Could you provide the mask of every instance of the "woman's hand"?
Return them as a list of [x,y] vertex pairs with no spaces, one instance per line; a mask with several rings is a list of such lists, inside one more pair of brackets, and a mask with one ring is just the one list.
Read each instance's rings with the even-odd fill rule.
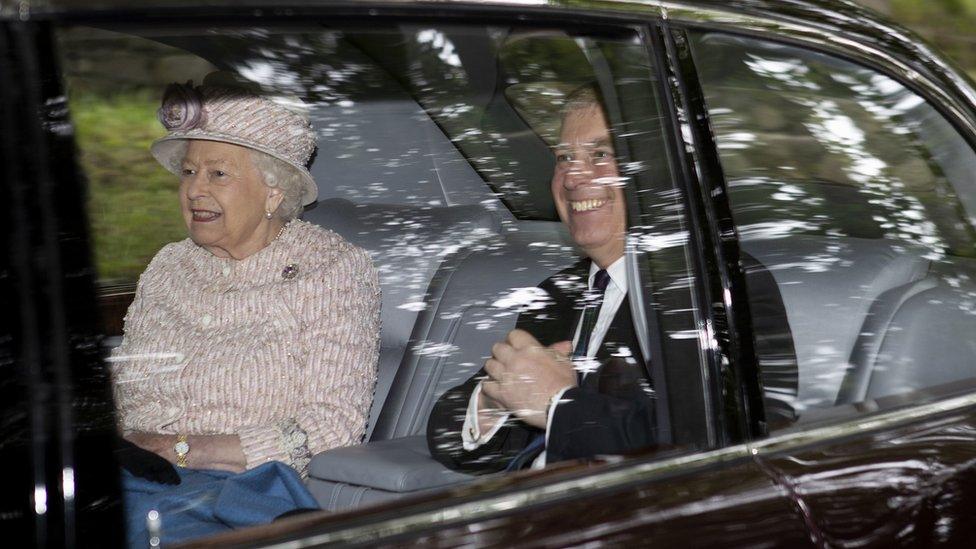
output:
[[[209,469],[229,471],[237,473],[245,470],[246,462],[238,435],[191,435],[186,438],[191,450],[186,455],[187,467],[197,469]],[[126,432],[123,437],[136,445],[155,453],[175,464],[177,457],[174,447],[177,441],[177,436],[173,435],[139,432]]]

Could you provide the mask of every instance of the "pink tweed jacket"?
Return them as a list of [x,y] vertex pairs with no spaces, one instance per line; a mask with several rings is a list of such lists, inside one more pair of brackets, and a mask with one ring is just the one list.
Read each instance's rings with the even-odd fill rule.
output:
[[305,473],[308,454],[362,441],[376,378],[379,334],[379,290],[376,272],[367,254],[332,232],[296,219],[267,247],[241,261],[218,258],[188,239],[164,246],[140,277],[134,301],[126,314],[124,340],[111,356],[115,393],[121,430],[176,434],[239,434],[248,469],[270,460],[280,460]]

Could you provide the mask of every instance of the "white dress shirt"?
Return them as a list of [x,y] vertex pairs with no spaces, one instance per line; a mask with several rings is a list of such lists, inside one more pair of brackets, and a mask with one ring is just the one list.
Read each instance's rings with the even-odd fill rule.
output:
[[[603,301],[595,326],[592,332],[586,358],[574,360],[574,367],[583,377],[599,368],[599,363],[594,358],[608,331],[614,317],[626,295],[627,287],[625,262],[622,256],[606,269],[610,279],[604,294]],[[461,435],[463,448],[468,451],[476,449],[493,437],[509,417],[511,413],[503,413],[487,433],[481,434],[478,422],[478,401],[481,390],[481,382],[475,388],[469,401]],[[565,392],[572,387],[567,386],[556,393],[552,398],[546,424],[546,444],[555,409]],[[587,288],[592,290],[594,277],[601,268],[591,261]],[[533,462],[532,469],[542,469],[546,463],[546,454],[544,450]],[[576,348],[584,315],[580,315],[580,319],[574,331],[573,348]]]

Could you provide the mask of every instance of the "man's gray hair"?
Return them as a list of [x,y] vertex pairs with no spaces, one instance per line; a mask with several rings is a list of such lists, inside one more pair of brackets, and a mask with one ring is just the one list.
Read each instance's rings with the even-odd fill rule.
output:
[[604,110],[604,104],[602,95],[593,83],[582,85],[576,88],[567,95],[563,104],[561,111],[563,118],[567,114],[577,110],[596,107]]
[[270,187],[280,189],[283,195],[283,199],[273,214],[286,222],[298,217],[303,209],[302,201],[305,184],[302,174],[287,163],[265,153],[254,149],[250,150],[253,163],[261,173],[265,184]]

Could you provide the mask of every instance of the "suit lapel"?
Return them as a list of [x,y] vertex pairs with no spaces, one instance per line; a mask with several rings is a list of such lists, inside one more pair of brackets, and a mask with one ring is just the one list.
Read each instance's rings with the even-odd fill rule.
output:
[[533,333],[542,344],[547,346],[557,342],[572,339],[582,311],[576,306],[586,288],[590,260],[582,260],[545,280],[540,286],[548,295],[551,301],[541,310],[521,315],[519,319],[519,327]]
[[[581,304],[583,294],[587,288],[588,276],[591,263],[589,259],[584,259],[551,277],[540,285],[548,294],[552,301],[538,313],[534,314],[530,323],[519,326],[535,334],[542,344],[547,345],[560,341],[573,339],[583,311]],[[601,364],[616,356],[622,355],[621,347],[626,347],[642,369],[648,379],[652,379],[649,362],[643,358],[634,333],[629,299],[625,298],[621,304],[596,355]],[[586,376],[588,382],[592,376]]]
[[[600,377],[607,375],[617,375],[608,371],[607,366],[615,362],[614,367],[622,367],[624,363],[629,364],[628,368],[637,369],[649,380],[653,380],[649,362],[643,356],[633,328],[634,325],[628,300],[626,297],[618,309],[596,356],[602,365],[601,369],[598,373]],[[632,359],[632,363],[628,358]]]

